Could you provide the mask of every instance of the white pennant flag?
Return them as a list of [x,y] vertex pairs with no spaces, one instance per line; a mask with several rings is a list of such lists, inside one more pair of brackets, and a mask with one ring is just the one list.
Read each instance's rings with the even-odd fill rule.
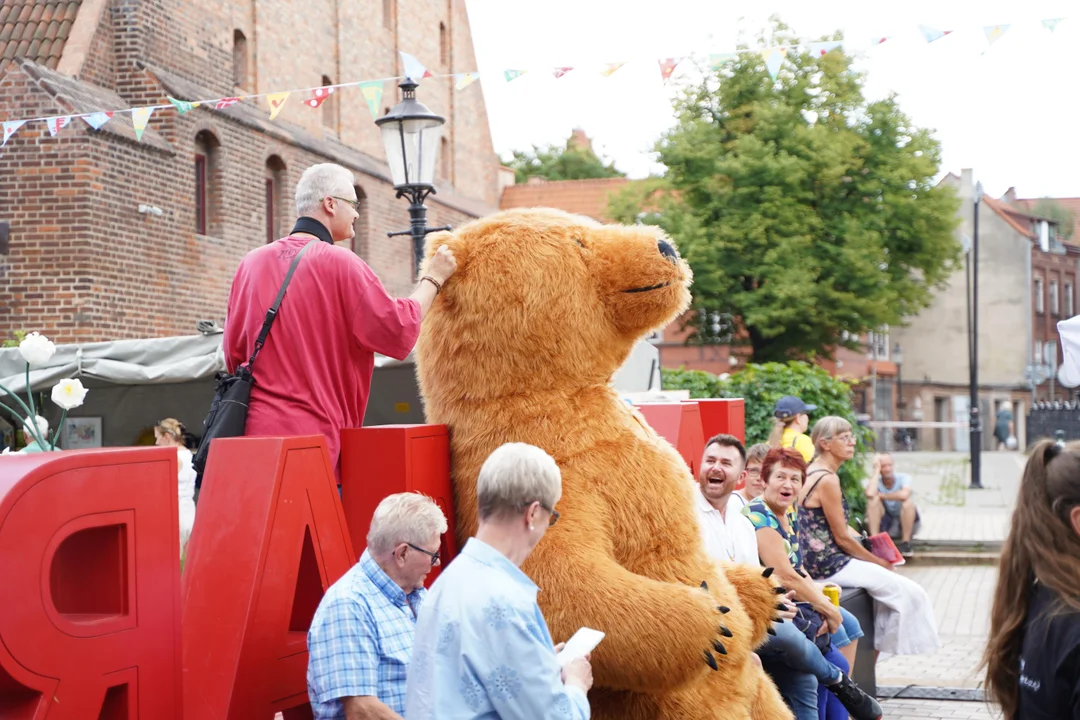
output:
[[70,122],[72,116],[55,116],[46,119],[48,130],[51,136],[55,137],[61,129],[67,126]]
[[97,111],[80,117],[94,130],[98,130],[102,127],[113,117],[114,113],[110,111]]
[[0,146],[4,146],[10,138],[26,121],[24,120],[17,120],[13,121],[5,121],[2,123],[3,129],[3,137],[1,142],[0,140]]
[[402,51],[398,51],[401,57],[406,79],[407,77],[418,84],[422,79],[433,76],[422,63],[415,57]]
[[984,26],[984,33],[990,45],[992,45],[998,40],[1010,29],[1011,25],[1009,24],[1005,24],[1001,25],[996,25]]

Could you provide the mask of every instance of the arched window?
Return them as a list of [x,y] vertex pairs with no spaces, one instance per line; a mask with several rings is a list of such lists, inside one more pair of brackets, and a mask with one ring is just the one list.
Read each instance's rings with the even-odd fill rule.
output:
[[248,88],[249,82],[249,60],[246,36],[240,29],[235,29],[233,40],[233,76],[235,86],[239,88]]
[[[337,131],[337,102],[336,91],[326,98],[321,105],[323,126],[328,129]],[[326,87],[334,84],[333,80],[328,76],[324,75],[322,78],[322,86]]]
[[211,132],[204,130],[196,134],[194,146],[195,199],[195,230],[197,234],[205,236],[220,236],[221,175],[220,144],[215,136]]
[[266,227],[266,243],[273,242],[283,236],[282,222],[286,214],[284,205],[285,163],[279,156],[274,155],[267,159],[265,174],[265,205]]
[[354,237],[352,243],[352,250],[363,259],[368,260],[370,250],[368,202],[365,191],[357,184],[354,188],[358,202],[357,209],[358,217],[354,223]]
[[449,44],[446,25],[440,21],[439,28],[439,36],[440,62],[444,68],[449,65]]

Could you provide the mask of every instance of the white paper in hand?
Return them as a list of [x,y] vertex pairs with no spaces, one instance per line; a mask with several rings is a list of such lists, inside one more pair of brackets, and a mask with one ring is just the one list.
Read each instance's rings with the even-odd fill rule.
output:
[[605,636],[604,632],[585,627],[576,632],[574,636],[567,641],[563,649],[556,656],[561,668],[573,660],[583,657],[592,652]]

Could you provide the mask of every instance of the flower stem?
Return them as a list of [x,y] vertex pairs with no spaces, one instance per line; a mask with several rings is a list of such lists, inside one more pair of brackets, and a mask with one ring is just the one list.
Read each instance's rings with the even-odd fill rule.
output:
[[55,451],[57,449],[56,444],[62,429],[66,420],[67,408],[63,409],[60,421],[53,435],[50,449]]
[[34,403],[33,392],[30,382],[30,365],[27,361],[25,370],[26,384],[26,390],[28,395],[30,415],[28,424],[31,429],[31,433],[35,440],[43,450],[47,449],[47,445],[44,438],[42,438],[38,429],[36,421],[37,414]]
[[[23,411],[29,415],[30,423],[23,423],[24,427],[24,433],[28,426],[32,437],[43,449],[45,446],[44,440],[39,435],[36,424],[36,414],[33,409],[32,398],[32,392],[27,392],[32,404],[29,407],[14,393],[4,386],[0,384],[0,389],[14,400]],[[14,416],[18,417],[19,414],[6,405],[2,406]],[[27,379],[29,374],[29,364],[27,364]]]

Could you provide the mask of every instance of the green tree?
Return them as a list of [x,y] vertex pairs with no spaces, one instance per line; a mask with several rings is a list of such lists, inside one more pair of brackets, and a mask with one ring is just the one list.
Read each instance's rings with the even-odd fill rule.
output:
[[1073,238],[1075,231],[1075,220],[1073,214],[1065,207],[1055,199],[1048,197],[1043,197],[1036,201],[1029,212],[1040,217],[1058,222],[1058,229],[1057,236],[1059,240],[1069,241]]
[[534,145],[530,151],[514,151],[512,159],[506,164],[515,171],[515,182],[520,183],[526,182],[530,177],[538,177],[550,180],[570,180],[619,177],[625,177],[625,174],[617,170],[611,161],[606,162],[597,155],[583,135],[572,134],[563,147],[551,146],[541,147]]
[[741,398],[745,401],[746,446],[766,441],[773,426],[772,412],[778,399],[786,395],[795,395],[807,403],[818,406],[810,421],[830,415],[845,418],[851,423],[858,441],[854,460],[841,466],[839,473],[844,493],[855,516],[861,516],[865,508],[865,497],[861,482],[866,476],[867,456],[871,452],[874,435],[872,429],[857,424],[849,383],[832,376],[820,367],[799,360],[784,363],[749,364],[743,369],[723,379],[702,371],[679,369],[662,369],[664,390],[683,389],[690,390],[691,398],[710,397]]
[[800,42],[778,21],[769,39],[761,38],[762,46],[791,46],[776,82],[770,76],[759,53],[745,50],[698,85],[687,88],[677,103],[678,123],[656,145],[666,175],[635,184],[613,199],[608,213],[619,220],[659,224],[671,235],[694,270],[693,298],[698,320],[692,340],[723,343],[725,336],[752,347],[752,360],[759,362],[827,356],[839,345],[853,346],[863,333],[888,325],[898,325],[930,304],[933,289],[944,284],[960,254],[953,234],[958,203],[950,188],[933,183],[939,164],[939,145],[928,130],[916,128],[898,107],[895,96],[869,103],[862,95],[863,77],[852,68],[852,58],[838,48],[824,55],[796,47]]
[[22,341],[28,333],[26,330],[14,330],[11,338],[7,338],[0,342],[0,348],[8,348],[17,347]]

